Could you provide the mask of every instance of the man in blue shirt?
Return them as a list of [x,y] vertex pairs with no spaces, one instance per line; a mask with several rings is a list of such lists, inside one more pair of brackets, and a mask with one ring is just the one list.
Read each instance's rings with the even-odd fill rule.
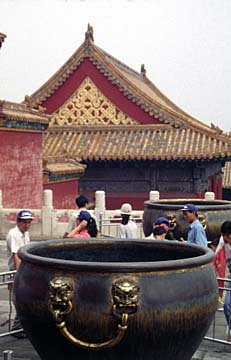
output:
[[183,212],[184,219],[190,224],[189,227],[187,241],[190,243],[196,244],[198,245],[207,247],[208,243],[207,244],[207,239],[205,231],[203,227],[199,221],[197,217],[198,217],[198,211],[197,207],[193,204],[190,204],[190,203],[185,205],[183,209],[181,209]]

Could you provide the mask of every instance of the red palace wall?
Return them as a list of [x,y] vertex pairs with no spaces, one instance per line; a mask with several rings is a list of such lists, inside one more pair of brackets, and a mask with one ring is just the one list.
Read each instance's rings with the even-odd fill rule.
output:
[[109,210],[119,209],[123,203],[127,203],[127,202],[131,204],[133,209],[136,210],[143,210],[144,208],[144,201],[148,201],[149,194],[143,193],[136,193],[132,192],[130,193],[123,192],[119,193],[107,193],[105,194],[106,202],[106,209]]
[[211,191],[215,193],[215,198],[218,199],[222,199],[222,177],[217,175],[215,172],[213,175],[209,177],[209,186],[208,191]]
[[75,209],[76,207],[75,201],[77,194],[78,184],[78,180],[74,179],[76,180],[65,181],[57,183],[44,184],[44,187],[43,185],[44,190],[49,189],[53,191],[53,207],[56,209]]
[[[130,192],[124,193],[120,192],[122,193],[106,193],[106,209],[109,210],[119,209],[123,203],[127,202],[131,204],[133,209],[136,210],[143,210],[144,208],[144,202],[149,200],[149,193],[138,193]],[[200,197],[198,194],[190,193],[185,194],[177,193],[160,193],[160,199],[178,199],[182,198],[182,199],[186,198],[190,199],[191,198],[204,198],[204,194],[203,193]]]
[[42,137],[42,133],[27,132],[19,131],[4,131],[0,130],[0,157],[1,161],[0,182],[0,188],[2,191],[2,195],[3,207],[10,208],[25,208],[36,209],[42,207]]

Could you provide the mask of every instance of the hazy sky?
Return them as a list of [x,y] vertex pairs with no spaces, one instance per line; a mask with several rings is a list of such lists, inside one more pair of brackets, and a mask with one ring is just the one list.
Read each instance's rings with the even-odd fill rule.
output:
[[191,115],[208,124],[214,123],[225,131],[231,131],[231,0],[0,0],[0,31],[8,35],[0,52],[0,99],[21,102],[26,94],[31,95],[60,68],[83,42],[88,22],[94,27],[94,43],[135,70],[140,71],[140,65],[144,63],[150,80],[175,103]]

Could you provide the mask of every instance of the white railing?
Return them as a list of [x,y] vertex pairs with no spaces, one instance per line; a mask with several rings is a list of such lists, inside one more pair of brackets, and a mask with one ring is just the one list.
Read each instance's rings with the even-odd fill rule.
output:
[[[30,228],[30,236],[32,240],[59,238],[63,236],[66,231],[67,225],[70,218],[77,210],[75,209],[54,209],[53,206],[52,190],[44,190],[44,204],[42,209],[31,209],[34,218]],[[95,196],[96,200],[94,210],[91,211],[95,217],[99,227],[100,214],[103,214],[104,222],[100,225],[103,229],[102,234],[105,230],[105,236],[108,232],[109,224],[110,222],[110,234],[112,229],[113,219],[120,217],[120,209],[110,210],[105,210],[105,193],[102,191],[96,191]],[[1,202],[1,189],[0,191],[0,238],[4,239],[7,233],[16,223],[16,214],[20,209],[3,208]],[[139,211],[134,210],[131,215],[135,218],[141,218],[143,214],[143,210]]]
[[[219,343],[231,345],[231,295],[230,293],[230,297],[229,310],[230,310],[229,315],[229,324],[227,325],[225,320],[225,325],[222,339],[218,337],[217,336],[217,329],[221,327],[221,321],[223,322],[224,312],[223,305],[219,306],[210,329],[205,337],[205,339],[211,341]],[[231,279],[227,278],[217,278],[218,281],[220,281],[224,282],[224,286],[219,286],[219,290],[223,290],[222,291],[231,293]],[[224,298],[226,294],[224,294],[222,298]]]
[[0,300],[3,301],[3,316],[1,316],[0,328],[4,330],[2,331],[4,332],[0,333],[0,338],[5,336],[10,335],[21,332],[24,330],[22,329],[11,331],[12,323],[13,319],[12,318],[15,313],[14,308],[12,301],[12,290],[14,278],[16,271],[9,271],[7,272],[1,272],[0,275],[0,285],[1,293],[2,295],[4,290],[7,295],[3,296],[3,295],[0,296],[5,298]]
[[[54,209],[53,204],[53,191],[48,189],[43,191],[43,205],[41,209],[29,209],[32,211],[34,219],[32,222],[30,229],[30,236],[32,240],[59,238],[63,237],[63,236],[66,231],[67,225],[70,218],[76,211],[75,209]],[[105,236],[111,234],[107,236],[117,236],[117,227],[114,225],[120,216],[120,209],[108,210],[106,208],[105,191],[95,191],[95,207],[92,212],[96,219],[97,224],[101,227],[102,232]],[[15,225],[17,212],[22,209],[3,208],[2,201],[2,192],[0,189],[0,238],[4,238],[9,230],[11,228]],[[141,224],[140,226],[140,219],[143,215],[143,210],[132,210],[132,218],[137,219],[137,223],[139,226],[139,237],[142,238],[144,237]],[[158,191],[150,191],[148,200],[153,200],[151,201],[159,200],[160,195]],[[205,199],[214,199],[214,193],[207,192],[205,195]],[[100,225],[100,215],[104,219]],[[114,226],[114,232],[112,230]]]

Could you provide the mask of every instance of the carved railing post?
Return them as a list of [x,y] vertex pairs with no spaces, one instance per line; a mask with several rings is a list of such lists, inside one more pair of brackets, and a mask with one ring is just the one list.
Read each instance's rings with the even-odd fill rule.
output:
[[149,200],[151,201],[155,201],[160,199],[160,196],[159,191],[150,191],[149,194]]
[[205,200],[211,201],[209,200],[215,200],[215,193],[213,192],[206,192],[205,195]]
[[46,237],[51,237],[53,234],[53,194],[52,190],[46,189],[48,190],[44,190],[44,204],[42,208],[42,235]]
[[105,192],[100,190],[95,192],[95,213],[97,224],[99,225],[100,220],[100,216],[103,217],[104,217],[105,209]]

